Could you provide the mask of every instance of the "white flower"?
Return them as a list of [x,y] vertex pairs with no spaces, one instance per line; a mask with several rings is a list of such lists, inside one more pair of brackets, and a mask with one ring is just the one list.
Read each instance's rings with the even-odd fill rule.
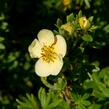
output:
[[62,69],[63,63],[63,57],[65,56],[66,52],[66,48],[67,48],[65,39],[60,35],[58,35],[54,36],[53,32],[49,30],[45,29],[41,29],[43,30],[39,31],[38,36],[37,34],[38,39],[34,39],[32,43],[31,44],[28,49],[29,49],[30,56],[33,58],[39,58],[35,65],[35,70],[36,74],[42,77],[45,77],[51,75],[57,75],[60,71]]

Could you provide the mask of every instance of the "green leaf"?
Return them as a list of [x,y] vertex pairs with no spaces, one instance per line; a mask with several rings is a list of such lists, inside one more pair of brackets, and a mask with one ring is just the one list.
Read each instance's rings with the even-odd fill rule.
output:
[[38,97],[41,103],[41,105],[43,108],[47,106],[49,104],[50,100],[50,94],[48,97],[47,95],[44,88],[40,88],[39,92],[38,93]]
[[81,38],[85,41],[88,42],[92,42],[93,40],[92,36],[88,34],[86,34]]
[[90,8],[90,5],[89,0],[84,0],[85,3],[88,8]]
[[4,41],[6,39],[4,37],[0,37],[0,42]]
[[74,18],[74,14],[72,12],[71,14],[67,16],[67,22],[72,22]]
[[86,100],[89,98],[89,94],[85,93],[83,96],[79,95],[77,100],[75,101],[75,105],[77,105],[77,108],[75,109],[87,109],[87,105],[88,106],[91,104],[89,100]]
[[[67,102],[65,102],[63,98],[60,97],[60,93],[61,94],[59,91],[49,90],[50,91],[46,93],[45,89],[43,88],[42,87],[39,91],[38,95],[41,105],[42,108],[45,109],[69,109],[69,104],[68,106]],[[59,107],[61,108],[58,108]]]
[[60,99],[58,100],[56,100],[54,101],[45,108],[48,109],[52,109],[59,105],[60,103],[61,105],[62,100]]
[[103,81],[106,86],[109,87],[109,67],[105,67],[107,68],[103,68],[100,72],[99,76]]
[[109,24],[108,24],[102,29],[107,33],[109,33]]
[[1,14],[0,17],[0,21],[4,20],[5,18],[5,17],[4,13],[0,13]]
[[4,44],[0,43],[0,49],[3,49],[1,50],[5,49],[5,48]]
[[84,83],[84,88],[86,89],[90,89],[91,88],[97,90],[99,90],[98,85],[93,79],[93,78],[90,80],[86,80]]
[[99,61],[95,61],[90,64],[94,65],[95,67],[99,67],[100,64]]
[[[106,75],[109,71],[109,67],[106,68],[102,70],[100,71],[102,72],[93,72],[92,76],[91,76],[90,80],[86,80],[84,83],[84,88],[89,89],[90,87],[93,91],[93,96],[97,97],[99,99],[109,98],[109,88],[106,86],[109,86],[105,83],[107,83],[108,80],[109,82],[108,76],[109,78],[109,74],[107,75]],[[104,78],[106,77],[106,81]],[[106,76],[104,76],[105,74]]]
[[54,84],[54,89],[60,90],[60,91],[65,89],[65,88],[67,84],[67,83],[65,79],[66,78],[58,78],[57,82],[55,83]]
[[109,67],[105,67],[107,68],[103,68],[100,72],[100,76],[101,78],[105,76],[109,76]]
[[90,94],[85,93],[82,97],[83,100],[88,99],[89,95]]
[[87,19],[91,22],[92,22],[94,17],[92,16]]
[[63,24],[61,19],[58,18],[56,23],[56,27],[58,27],[58,28]]
[[92,32],[98,28],[97,26],[93,25],[92,25],[89,30],[90,31]]
[[16,99],[16,100],[18,104],[17,108],[20,109],[40,109],[39,106],[38,102],[37,102],[35,97],[31,94],[32,95],[26,94],[26,97],[23,97],[21,102],[19,99]]
[[101,109],[101,104],[92,104],[87,108],[90,109]]
[[82,13],[81,9],[78,13],[77,17],[79,18],[82,17]]
[[83,104],[85,105],[83,106],[88,106],[92,103],[90,101],[84,100]]

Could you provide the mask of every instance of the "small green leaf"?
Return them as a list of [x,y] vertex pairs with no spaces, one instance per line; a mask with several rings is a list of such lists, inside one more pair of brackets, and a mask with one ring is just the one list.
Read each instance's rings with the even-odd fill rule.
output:
[[38,93],[38,97],[41,103],[41,105],[43,108],[47,106],[49,102],[49,100],[47,100],[47,95],[44,88],[40,88],[40,89]]
[[86,100],[85,100],[81,103],[85,106],[89,106],[91,104],[90,101]]
[[101,105],[99,104],[92,104],[87,108],[90,109],[101,109]]
[[107,33],[109,33],[109,24],[107,25],[102,29]]
[[79,18],[82,17],[82,13],[81,9],[78,13],[77,17]]
[[84,88],[86,89],[93,88],[97,90],[98,90],[98,86],[97,85],[94,81],[88,80],[87,79],[84,83]]
[[100,63],[99,61],[95,61],[90,64],[94,65],[95,67],[99,67]]
[[58,90],[64,90],[66,86],[67,83],[65,79],[63,78],[58,78],[57,82],[55,83],[54,84],[54,88]]
[[0,37],[0,42],[4,41],[5,40],[4,37]]
[[84,52],[84,47],[79,47],[82,53]]
[[67,22],[72,22],[74,18],[74,14],[72,12],[71,14],[67,16]]
[[52,109],[56,107],[57,105],[61,104],[62,100],[61,99],[57,100],[59,99],[56,100],[47,106],[48,108],[46,109]]
[[58,18],[56,24],[57,27],[59,28],[62,24],[62,20]]
[[92,42],[93,40],[92,36],[88,34],[86,34],[81,38],[85,41],[88,42]]
[[93,31],[97,29],[98,27],[94,25],[92,25],[90,29],[88,30],[92,32]]
[[91,22],[92,22],[94,17],[92,16],[87,19]]
[[84,0],[85,3],[88,8],[90,8],[90,5],[89,0]]
[[0,43],[0,49],[3,49],[1,50],[5,49],[5,48],[4,44]]
[[83,100],[88,99],[89,95],[90,94],[85,93],[82,97]]
[[1,13],[0,17],[0,21],[4,20],[5,18],[5,17],[4,13]]

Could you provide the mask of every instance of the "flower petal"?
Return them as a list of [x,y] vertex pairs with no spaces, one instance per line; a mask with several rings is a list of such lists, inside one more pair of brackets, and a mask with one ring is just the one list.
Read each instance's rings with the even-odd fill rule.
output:
[[42,46],[38,40],[36,39],[34,39],[30,46],[29,45],[28,50],[30,54],[31,58],[37,58],[41,57],[41,50]]
[[46,77],[50,75],[57,75],[60,71],[61,70],[63,65],[63,61],[62,58],[57,56],[57,59],[54,60],[56,61],[48,63],[41,58],[36,62],[35,67],[35,71],[37,75],[42,77]]
[[64,57],[66,53],[67,47],[65,39],[60,35],[56,35],[57,39],[57,41],[55,45],[54,44],[54,49],[56,53],[62,55],[62,57]]
[[41,41],[39,42],[45,45],[52,45],[53,42],[54,44],[54,35],[52,31],[47,29],[44,29],[40,30],[37,36],[38,36],[38,40]]

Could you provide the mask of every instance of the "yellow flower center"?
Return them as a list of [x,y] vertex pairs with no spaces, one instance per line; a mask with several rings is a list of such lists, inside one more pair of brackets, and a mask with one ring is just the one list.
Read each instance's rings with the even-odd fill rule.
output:
[[48,63],[53,62],[54,62],[55,58],[56,60],[56,55],[57,55],[54,51],[54,47],[52,46],[47,46],[43,45],[45,46],[42,48],[42,54],[41,52],[42,58],[42,59]]

